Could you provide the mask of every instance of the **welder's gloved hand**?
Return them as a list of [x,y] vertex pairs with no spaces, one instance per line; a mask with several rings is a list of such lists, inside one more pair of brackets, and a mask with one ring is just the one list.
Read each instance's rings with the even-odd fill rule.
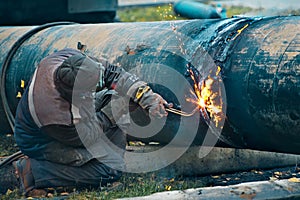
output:
[[149,86],[145,85],[143,86],[141,86],[136,89],[135,97],[133,98],[134,102],[138,103],[142,108],[149,111],[149,114],[155,117],[160,118],[167,116],[168,113],[166,112],[165,108],[168,107],[172,107],[172,104],[168,104],[166,100],[162,98],[159,94],[153,92]]

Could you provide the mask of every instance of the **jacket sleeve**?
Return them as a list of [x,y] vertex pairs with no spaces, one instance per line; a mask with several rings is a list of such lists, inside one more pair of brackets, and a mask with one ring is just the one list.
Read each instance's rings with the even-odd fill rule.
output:
[[121,67],[114,65],[110,64],[107,60],[99,59],[100,63],[104,66],[105,70],[103,76],[104,87],[105,87],[109,89],[113,89],[116,91],[121,95],[126,95],[131,98],[134,99],[137,88],[146,86],[147,84],[146,82],[142,81],[135,75],[127,72]]

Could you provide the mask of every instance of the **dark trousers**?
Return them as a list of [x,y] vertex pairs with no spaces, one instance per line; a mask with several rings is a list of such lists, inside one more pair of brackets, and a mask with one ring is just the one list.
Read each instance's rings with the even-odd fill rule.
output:
[[119,179],[121,175],[119,171],[112,169],[101,163],[96,159],[92,159],[87,163],[81,166],[68,166],[61,164],[48,161],[44,161],[40,160],[31,159],[31,165],[32,171],[35,181],[35,188],[62,187],[75,187],[76,189],[85,188],[90,188],[88,187],[96,188],[100,186],[108,183],[113,182]]

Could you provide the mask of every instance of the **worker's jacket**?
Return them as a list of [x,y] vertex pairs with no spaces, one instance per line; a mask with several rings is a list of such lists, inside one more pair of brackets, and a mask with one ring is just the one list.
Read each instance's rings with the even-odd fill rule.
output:
[[[16,112],[15,125],[15,136],[17,144],[25,155],[37,159],[43,159],[65,164],[77,165],[81,165],[94,158],[99,158],[101,162],[111,164],[122,165],[122,155],[113,150],[112,146],[102,132],[104,127],[99,124],[99,118],[105,121],[101,113],[95,113],[95,110],[93,98],[86,98],[83,104],[76,107],[63,98],[58,91],[54,83],[54,74],[56,69],[68,58],[76,54],[82,53],[72,49],[64,49],[53,54],[42,60],[36,69],[31,81],[29,85],[26,89],[20,101]],[[109,73],[106,73],[106,79],[113,80],[113,76],[109,78]],[[74,123],[75,118],[79,118],[78,122]],[[111,80],[109,85],[113,83]]]

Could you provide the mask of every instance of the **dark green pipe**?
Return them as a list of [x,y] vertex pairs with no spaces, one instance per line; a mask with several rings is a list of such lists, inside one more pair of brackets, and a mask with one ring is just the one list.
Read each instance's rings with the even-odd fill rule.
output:
[[218,13],[216,9],[213,7],[209,5],[204,4],[196,1],[190,0],[182,0],[175,2],[173,8],[175,13],[183,17],[190,19],[214,19],[221,18],[221,13]]
[[[8,112],[14,113],[18,102],[17,93],[23,90],[20,86],[21,79],[28,83],[37,63],[45,56],[59,49],[66,47],[76,48],[78,41],[88,46],[87,53],[97,57],[103,56],[113,63],[122,65],[127,71],[131,70],[143,79],[150,82],[168,82],[175,91],[179,91],[181,95],[176,98],[173,92],[159,84],[152,84],[153,88],[168,100],[180,105],[184,111],[190,111],[195,106],[185,100],[185,96],[193,96],[192,81],[187,71],[187,66],[193,66],[198,72],[198,77],[202,77],[218,65],[222,68],[221,72],[226,91],[227,101],[227,116],[222,134],[228,146],[281,152],[300,153],[300,100],[300,82],[299,67],[300,57],[299,53],[300,33],[299,27],[300,17],[292,16],[290,17],[256,18],[236,18],[221,20],[198,20],[169,22],[135,23],[75,25],[59,25],[46,28],[34,34],[20,45],[11,58],[5,73],[1,75],[3,85],[6,89],[5,94],[1,94],[2,104],[4,100],[9,104]],[[171,140],[176,133],[182,136],[182,141],[194,131],[198,132],[194,143],[201,144],[205,135],[207,128],[198,111],[193,117],[183,118],[170,114],[166,124],[161,132],[148,139],[139,139],[145,141],[157,141],[165,143]],[[14,43],[26,33],[36,27],[0,27],[1,69],[3,73],[3,63]],[[0,108],[1,119],[0,124],[2,135],[10,131],[5,115],[3,104]],[[162,66],[168,66],[183,76],[189,84],[185,85],[172,75],[162,70]],[[192,127],[198,127],[197,131]]]

